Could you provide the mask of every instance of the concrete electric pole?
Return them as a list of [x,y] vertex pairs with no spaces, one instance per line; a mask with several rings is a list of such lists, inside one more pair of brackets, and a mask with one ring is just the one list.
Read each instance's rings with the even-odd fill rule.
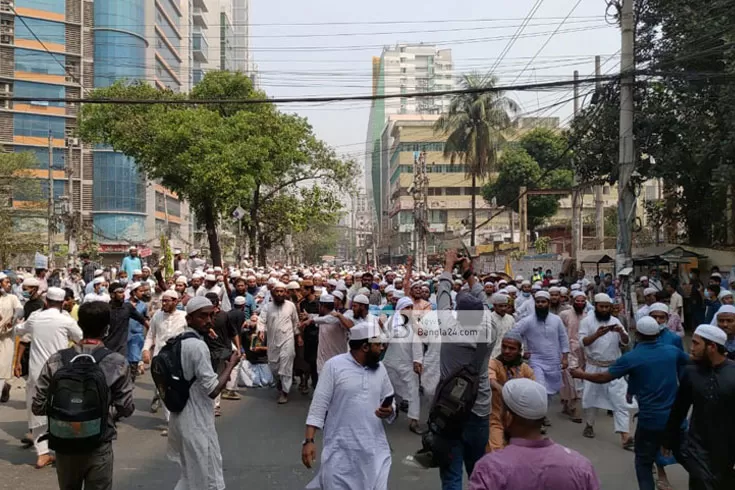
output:
[[426,165],[426,155],[423,151],[415,155],[414,162],[414,178],[413,189],[414,211],[414,227],[416,240],[414,250],[414,262],[419,271],[425,271],[427,268],[427,236],[429,231],[428,208],[428,179]]
[[[572,234],[571,255],[577,266],[579,265],[579,253],[582,248],[582,231],[581,227],[582,215],[581,211],[582,205],[582,190],[579,186],[579,181],[575,172],[572,193],[572,220],[571,227]],[[575,118],[579,110],[579,84],[578,86],[579,73],[575,69],[574,74],[574,83],[573,87],[574,93],[574,104],[573,109]]]
[[[594,186],[595,204],[595,223],[597,247],[599,251],[605,249],[604,230],[603,186],[599,184]],[[595,57],[595,77],[597,78],[596,85],[596,90],[599,95],[602,85],[600,78],[601,76],[601,59],[599,55]]]
[[48,243],[48,264],[49,270],[53,270],[54,253],[53,251],[55,228],[54,195],[53,194],[54,189],[53,170],[53,136],[51,131],[49,129],[48,140],[48,224],[48,229],[47,233]]
[[[635,153],[633,129],[634,107],[635,60],[634,45],[634,0],[622,0],[621,31],[621,75],[619,151],[618,200],[618,230],[615,263],[616,274],[633,267],[632,254],[632,225],[635,214],[636,198],[631,178],[635,168]],[[622,289],[626,300],[626,305],[630,305],[630,283],[626,274],[623,279]],[[625,306],[629,314],[631,307]]]

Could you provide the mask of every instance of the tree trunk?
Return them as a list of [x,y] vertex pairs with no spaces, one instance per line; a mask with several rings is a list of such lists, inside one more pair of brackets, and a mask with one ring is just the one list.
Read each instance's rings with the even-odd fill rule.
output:
[[214,266],[222,266],[222,258],[220,246],[218,239],[217,224],[217,218],[214,214],[211,203],[205,202],[202,207],[202,216],[204,221],[208,239],[212,261]]
[[471,233],[470,246],[475,248],[476,240],[476,189],[476,176],[473,172],[471,184],[472,191],[471,202],[471,214],[470,219]]
[[250,218],[250,224],[248,228],[249,248],[249,254],[252,260],[256,259],[259,244],[258,227],[258,215],[260,195],[260,185],[258,184],[255,189],[249,212]]
[[259,238],[258,248],[257,255],[258,262],[258,266],[264,267],[266,266],[268,245],[262,235]]

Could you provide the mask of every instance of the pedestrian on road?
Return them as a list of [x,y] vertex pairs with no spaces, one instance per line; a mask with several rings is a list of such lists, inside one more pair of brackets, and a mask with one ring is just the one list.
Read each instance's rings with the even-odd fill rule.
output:
[[125,288],[120,284],[115,282],[110,285],[111,296],[109,296],[110,312],[110,319],[109,328],[104,339],[106,346],[110,349],[123,355],[127,358],[128,349],[129,327],[129,322],[131,318],[143,324],[146,329],[149,328],[149,321],[130,303],[124,301],[125,295]]
[[297,307],[293,302],[286,300],[287,291],[286,285],[280,282],[275,282],[271,293],[272,301],[263,307],[258,318],[258,331],[265,331],[268,344],[268,355],[269,365],[276,381],[279,394],[278,403],[283,404],[288,403],[288,396],[293,380],[293,365],[295,357],[295,343],[303,346],[303,340],[299,326]]
[[350,330],[349,353],[337,355],[325,363],[311,404],[306,422],[305,438],[302,444],[302,462],[307,468],[311,468],[316,458],[316,448],[314,438],[318,429],[324,431],[324,439],[321,457],[321,465],[315,478],[307,485],[307,489],[387,490],[391,461],[391,452],[381,420],[391,423],[396,418],[394,394],[386,369],[379,360],[383,347],[379,338],[380,330],[376,323],[361,323]]
[[[241,342],[239,329],[229,322],[228,313],[221,310],[218,296],[214,293],[209,293],[204,297],[214,304],[215,310],[212,328],[203,339],[209,348],[213,370],[219,375],[226,369],[228,360],[234,351],[239,354],[241,350]],[[215,416],[221,416],[221,399],[236,401],[242,399],[236,391],[237,387],[237,376],[234,372],[222,393],[215,398]]]
[[628,402],[632,396],[636,396],[639,408],[636,432],[634,437],[635,465],[636,474],[640,490],[655,490],[652,468],[658,452],[662,444],[667,421],[676,396],[679,370],[689,362],[688,356],[680,349],[660,341],[661,328],[653,318],[646,316],[638,320],[637,327],[638,342],[635,349],[625,354],[604,372],[588,373],[578,369],[572,370],[572,376],[595,383],[603,384],[628,375]]
[[[664,453],[673,448],[678,461],[690,473],[689,489],[694,490],[723,490],[735,488],[735,398],[735,362],[727,359],[725,347],[728,335],[717,327],[710,325],[700,325],[693,334],[691,349],[691,358],[693,363],[685,367],[680,378],[680,386],[667,425],[663,443]],[[683,436],[680,429],[691,407],[692,409],[688,432]]]
[[715,318],[717,322],[717,326],[725,332],[727,336],[727,340],[725,346],[726,350],[726,354],[729,359],[735,360],[735,306],[731,305],[723,305],[718,312]]
[[[588,316],[581,322],[578,335],[579,342],[583,345],[586,365],[585,372],[590,373],[604,372],[622,356],[621,345],[626,346],[629,341],[628,335],[617,318],[611,316],[612,299],[605,293],[599,293],[594,296],[595,306],[594,314]],[[623,449],[633,450],[633,439],[629,436],[630,420],[629,408],[626,402],[627,382],[619,378],[602,385],[596,385],[590,382],[584,382],[582,402],[586,425],[582,435],[588,438],[594,438],[594,427],[597,409],[613,411],[615,432],[620,434]]]
[[132,245],[129,249],[128,254],[123,259],[121,265],[121,270],[125,270],[129,278],[133,278],[134,274],[132,273],[136,270],[142,270],[143,266],[141,259],[138,255],[138,248]]
[[[117,419],[130,416],[134,413],[133,385],[127,360],[120,354],[111,352],[98,363],[109,389],[109,400],[110,408],[100,445],[90,452],[72,453],[56,452],[56,469],[60,490],[111,490],[113,483],[113,456],[112,441],[117,438],[115,423]],[[105,349],[102,339],[110,319],[110,309],[108,304],[100,302],[93,302],[82,305],[79,310],[79,326],[84,334],[80,344],[72,347],[74,355],[83,354],[91,355],[100,349]],[[38,379],[32,405],[33,413],[38,416],[46,415],[47,402],[50,395],[48,391],[55,373],[64,366],[62,352],[57,352],[50,357],[44,366]]]
[[505,429],[503,425],[502,416],[503,399],[502,395],[503,387],[509,380],[524,378],[535,380],[533,371],[529,365],[524,362],[522,355],[522,340],[518,334],[507,332],[503,337],[501,343],[501,353],[496,357],[490,360],[488,373],[492,391],[492,408],[490,416],[490,434],[487,452],[500,450],[506,446],[505,435]]
[[172,413],[169,423],[168,458],[180,465],[182,474],[174,490],[221,490],[225,488],[222,470],[222,458],[215,424],[214,409],[214,400],[227,385],[232,371],[239,362],[240,354],[233,351],[222,373],[217,375],[213,369],[209,350],[202,337],[209,334],[215,312],[215,308],[211,301],[205,297],[198,296],[190,300],[186,308],[188,332],[192,331],[197,334],[196,338],[183,339],[181,343],[181,362],[184,379],[192,381],[188,402],[181,413]]
[[569,367],[562,371],[562,386],[560,390],[560,395],[563,407],[562,413],[568,415],[573,423],[582,423],[581,401],[583,392],[583,382],[571,377],[569,368],[585,367],[584,350],[579,340],[579,330],[580,324],[587,315],[586,307],[587,303],[585,294],[578,290],[572,292],[572,308],[563,312],[559,315],[565,327],[570,344]]
[[548,409],[547,391],[544,386],[530,379],[521,378],[509,380],[503,387],[502,396],[504,406],[503,415],[504,425],[510,436],[510,444],[504,449],[487,454],[476,464],[470,480],[469,490],[509,490],[532,489],[555,490],[597,490],[601,487],[598,478],[590,461],[578,453],[545,438],[542,433],[543,425]]
[[0,403],[5,403],[9,401],[11,387],[10,383],[13,378],[13,359],[15,347],[15,340],[14,327],[16,320],[22,317],[23,308],[19,300],[16,295],[12,294],[12,285],[9,277],[5,273],[0,273]]

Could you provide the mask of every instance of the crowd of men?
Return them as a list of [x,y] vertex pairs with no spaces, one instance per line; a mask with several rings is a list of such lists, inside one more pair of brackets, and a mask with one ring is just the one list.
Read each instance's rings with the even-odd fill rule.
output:
[[[471,260],[449,250],[444,263],[427,271],[415,271],[411,260],[395,268],[348,270],[326,266],[211,266],[194,251],[187,258],[177,250],[171,278],[144,265],[133,246],[118,268],[104,269],[82,256],[82,267],[60,276],[41,269],[25,276],[12,272],[0,274],[0,401],[8,401],[15,378],[24,377],[29,431],[23,441],[36,449],[38,469],[56,463],[60,488],[110,488],[112,483],[112,444],[116,421],[133,413],[133,384],[168,341],[182,335],[180,360],[184,378],[192,382],[184,411],[171,413],[156,395],[149,408],[164,412],[170,457],[181,464],[181,477],[177,489],[225,488],[214,417],[221,415],[221,399],[239,400],[238,383],[274,388],[274,403],[286,405],[293,390],[312,397],[302,449],[303,463],[310,468],[316,458],[316,433],[323,430],[320,470],[307,488],[387,488],[392,454],[381,423],[394,421],[399,410],[407,412],[408,430],[422,436],[416,460],[430,453],[430,466],[438,467],[443,489],[462,489],[465,471],[471,489],[596,489],[600,486],[592,464],[581,455],[548,440],[549,412],[555,402],[587,438],[594,438],[598,411],[612,415],[622,450],[632,450],[640,489],[669,488],[665,467],[678,461],[690,473],[690,489],[735,489],[735,308],[730,287],[714,269],[706,286],[692,272],[687,297],[692,308],[686,317],[696,319],[689,356],[683,348],[685,310],[680,287],[671,276],[660,278],[656,270],[641,278],[632,303],[625,304],[620,284],[609,275],[589,281],[581,269],[573,280],[535,269],[529,278],[477,273]],[[47,409],[54,376],[65,363],[63,352],[71,346],[79,356],[104,348],[112,352],[98,362],[110,388],[110,417],[101,445],[91,452],[71,455],[49,449]],[[431,414],[441,402],[447,383],[469,367],[476,387],[467,410],[450,434],[442,433]],[[421,424],[421,403],[430,409],[429,424]]]

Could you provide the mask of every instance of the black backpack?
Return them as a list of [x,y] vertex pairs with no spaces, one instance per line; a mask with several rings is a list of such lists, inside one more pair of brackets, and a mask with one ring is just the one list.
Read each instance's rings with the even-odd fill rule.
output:
[[82,453],[89,452],[100,446],[107,428],[111,395],[104,373],[98,364],[107,356],[113,352],[103,346],[90,353],[79,353],[73,348],[61,350],[62,367],[56,371],[51,380],[48,392],[46,411],[48,420],[49,448],[60,453]]
[[178,413],[184,410],[190,395],[190,389],[196,378],[189,380],[184,379],[181,357],[181,344],[183,340],[198,337],[194,332],[186,332],[168,340],[166,344],[152,360],[151,365],[151,373],[159,395],[168,410],[173,413]]

